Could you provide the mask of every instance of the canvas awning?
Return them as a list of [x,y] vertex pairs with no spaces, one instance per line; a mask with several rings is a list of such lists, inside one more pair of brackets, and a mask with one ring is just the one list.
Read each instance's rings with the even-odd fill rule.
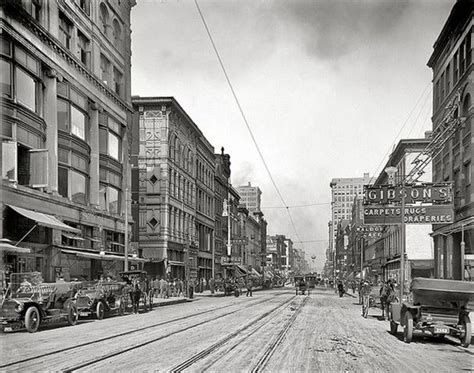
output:
[[81,237],[72,235],[70,234],[62,233],[62,236],[69,239],[80,241],[84,241],[85,239]]
[[18,247],[5,242],[0,242],[0,252],[15,253],[30,253],[31,251],[30,249],[26,248]]
[[[110,254],[106,254],[102,255],[99,253],[95,253],[84,251],[75,250],[61,249],[61,252],[68,254],[74,255],[78,257],[101,260],[116,260],[125,261],[125,256],[122,256]],[[129,261],[146,262],[147,262],[147,260],[143,258],[141,258],[129,256],[128,259]]]
[[248,270],[242,265],[238,264],[236,266],[240,272],[241,270],[241,272],[246,275],[248,274]]
[[184,266],[184,262],[178,261],[170,261],[172,260],[168,261],[169,266],[170,265],[177,266]]
[[251,270],[251,274],[258,277],[262,277],[262,275],[257,271],[253,268]]
[[31,220],[36,221],[38,225],[44,226],[49,228],[58,229],[69,232],[80,233],[81,231],[66,224],[62,222],[53,216],[48,214],[38,212],[26,209],[11,205],[6,205],[11,208],[18,213]]
[[434,269],[434,260],[430,259],[427,259],[423,260],[409,260],[410,264],[412,269],[421,269],[419,270],[426,269]]

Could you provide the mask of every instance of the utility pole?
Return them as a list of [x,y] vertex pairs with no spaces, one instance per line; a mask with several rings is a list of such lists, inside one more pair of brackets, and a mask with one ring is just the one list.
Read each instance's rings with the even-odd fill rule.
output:
[[128,188],[125,188],[125,228],[124,241],[125,239],[124,248],[124,254],[125,258],[124,265],[124,271],[128,271],[129,267],[128,262]]
[[405,214],[405,180],[402,174],[402,182],[401,186],[402,190],[401,203],[401,242],[400,265],[400,296],[399,301],[402,305],[403,300],[405,281],[405,265],[406,237]]

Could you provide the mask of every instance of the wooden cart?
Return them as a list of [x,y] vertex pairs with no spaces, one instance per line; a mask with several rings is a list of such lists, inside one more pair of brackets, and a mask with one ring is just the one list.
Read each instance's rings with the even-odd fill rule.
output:
[[474,303],[474,286],[472,282],[425,278],[414,278],[411,286],[413,301],[400,304],[395,302],[390,305],[390,328],[392,334],[397,334],[398,325],[403,326],[403,335],[405,343],[411,343],[414,329],[430,335],[437,336],[445,336],[450,335],[459,338],[463,347],[468,347],[471,340],[471,323],[468,313],[472,310]]

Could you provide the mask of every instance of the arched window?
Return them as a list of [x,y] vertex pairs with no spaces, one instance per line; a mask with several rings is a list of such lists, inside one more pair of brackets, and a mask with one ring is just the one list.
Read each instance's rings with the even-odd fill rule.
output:
[[117,47],[121,44],[122,41],[121,28],[119,23],[116,18],[113,21],[113,36],[114,42]]
[[108,36],[109,20],[109,13],[107,8],[105,4],[103,3],[101,3],[99,7],[100,20],[100,24],[101,30],[106,36]]

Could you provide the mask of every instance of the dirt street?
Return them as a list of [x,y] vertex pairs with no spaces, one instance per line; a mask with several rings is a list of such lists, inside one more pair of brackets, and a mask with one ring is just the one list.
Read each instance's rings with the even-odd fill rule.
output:
[[292,287],[256,292],[253,297],[200,297],[191,303],[162,307],[147,313],[108,318],[100,321],[86,320],[73,327],[59,327],[44,329],[34,334],[19,332],[0,335],[1,350],[0,371],[42,371],[46,370],[83,371],[195,371],[238,372],[247,371],[288,372],[317,371],[339,372],[346,371],[430,372],[437,371],[474,371],[474,348],[461,348],[458,341],[423,337],[415,333],[412,344],[403,343],[401,330],[396,337],[390,334],[388,322],[379,320],[380,310],[371,308],[367,319],[362,318],[357,299],[347,296],[340,298],[331,290],[313,289],[309,296],[295,295]]

